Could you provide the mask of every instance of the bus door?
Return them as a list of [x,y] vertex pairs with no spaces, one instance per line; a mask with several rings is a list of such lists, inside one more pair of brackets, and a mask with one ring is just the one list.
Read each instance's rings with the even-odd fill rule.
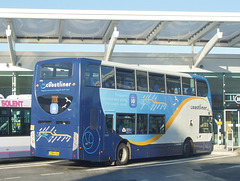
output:
[[116,132],[114,128],[116,127],[116,120],[115,112],[106,112],[105,117],[105,126],[103,126],[104,128],[104,141],[103,145],[104,151],[105,154],[104,154],[107,158],[105,159],[109,159],[109,157],[113,158],[115,154],[114,147],[114,140],[115,134]]

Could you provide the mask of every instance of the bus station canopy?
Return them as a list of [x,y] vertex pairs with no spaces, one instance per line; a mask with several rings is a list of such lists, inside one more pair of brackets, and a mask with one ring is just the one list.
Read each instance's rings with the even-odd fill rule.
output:
[[240,47],[240,13],[220,12],[176,12],[144,11],[114,11],[92,10],[66,10],[34,9],[0,9],[0,43],[4,43],[8,42],[10,49],[11,58],[14,64],[14,43],[25,43],[78,44],[106,44],[108,47],[105,53],[105,59],[108,60],[114,48],[115,44],[153,45],[167,45],[190,46],[203,46],[202,51],[195,57],[195,66],[198,66],[200,62],[204,57],[214,46],[223,47]]

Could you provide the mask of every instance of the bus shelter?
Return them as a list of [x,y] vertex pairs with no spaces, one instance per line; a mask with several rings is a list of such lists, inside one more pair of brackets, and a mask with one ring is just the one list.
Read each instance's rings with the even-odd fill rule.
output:
[[[4,97],[13,94],[31,93],[31,84],[34,65],[39,60],[44,59],[62,57],[83,57],[96,58],[105,61],[121,62],[162,69],[166,69],[181,72],[187,72],[201,74],[208,78],[212,92],[214,115],[222,114],[223,118],[223,123],[220,138],[216,135],[216,139],[221,139],[224,145],[229,124],[236,125],[240,123],[239,109],[240,103],[238,100],[240,93],[240,85],[237,84],[240,80],[240,56],[231,54],[208,54],[215,47],[235,48],[238,49],[240,45],[240,13],[218,12],[173,12],[141,11],[109,11],[87,10],[58,10],[36,9],[0,9],[0,43],[8,47],[9,51],[0,51],[0,75],[1,79],[0,92]],[[81,50],[74,50],[71,52],[36,52],[28,51],[20,52],[16,50],[15,46],[22,44],[34,45],[39,44],[54,44],[56,47],[64,44],[101,45],[105,47],[103,52],[81,52]],[[183,46],[191,49],[190,53],[139,53],[114,52],[114,48],[118,45],[159,46],[159,50],[164,46]],[[235,129],[237,133],[235,139],[237,144],[239,141],[239,130]],[[197,46],[200,50],[195,52]]]

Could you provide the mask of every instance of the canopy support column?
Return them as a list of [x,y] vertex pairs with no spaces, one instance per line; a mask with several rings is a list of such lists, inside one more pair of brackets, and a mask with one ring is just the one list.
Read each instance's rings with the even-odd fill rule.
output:
[[104,59],[105,61],[109,61],[113,52],[116,42],[119,36],[119,31],[117,31],[117,27],[115,27],[110,40],[108,46],[108,47],[105,53]]
[[194,66],[197,67],[205,57],[211,50],[220,38],[222,38],[223,34],[224,33],[219,31],[221,30],[217,29],[217,32],[209,41],[203,48],[194,58],[196,60]]
[[11,62],[13,66],[15,66],[17,61],[17,59],[15,49],[15,42],[13,41],[12,30],[10,29],[10,25],[8,25],[8,29],[6,31],[7,39],[9,47],[9,50]]

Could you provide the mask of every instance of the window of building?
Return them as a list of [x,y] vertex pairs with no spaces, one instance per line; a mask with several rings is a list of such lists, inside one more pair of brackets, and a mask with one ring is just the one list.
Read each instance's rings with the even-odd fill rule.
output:
[[165,93],[165,79],[163,74],[151,73],[149,73],[149,84],[150,92],[154,92]]
[[197,96],[199,96],[206,97],[208,94],[208,88],[207,83],[203,80],[197,80]]
[[168,75],[166,76],[167,86],[167,93],[174,94],[181,94],[181,88],[180,77],[176,76],[172,76]]
[[116,115],[116,132],[119,134],[135,134],[135,114],[124,114],[120,113]]
[[136,71],[137,79],[137,90],[140,91],[148,91],[148,87],[147,76],[147,72],[143,71]]
[[138,114],[137,117],[137,134],[147,134],[148,120],[148,115],[146,114]]
[[100,80],[99,65],[95,65],[91,64],[87,66],[84,74],[84,80],[85,86],[99,87],[100,85]]
[[32,86],[33,76],[33,72],[18,72],[17,75],[16,80],[17,78],[16,85],[16,91],[17,95],[20,94],[31,94],[32,92]]
[[1,81],[0,86],[0,94],[4,96],[5,98],[9,95],[12,95],[12,72],[0,72],[0,77]]
[[195,79],[191,78],[187,78],[183,77],[182,79],[183,95],[187,95],[194,96],[196,95],[195,86]]
[[165,132],[165,115],[156,115],[150,114],[149,117],[149,134],[164,134]]
[[208,116],[200,116],[199,127],[199,133],[211,133],[212,131],[212,117]]
[[134,70],[118,68],[116,69],[117,87],[118,89],[135,90],[135,75]]
[[115,80],[114,67],[105,66],[101,66],[102,86],[104,88],[113,88],[114,90],[115,86]]

